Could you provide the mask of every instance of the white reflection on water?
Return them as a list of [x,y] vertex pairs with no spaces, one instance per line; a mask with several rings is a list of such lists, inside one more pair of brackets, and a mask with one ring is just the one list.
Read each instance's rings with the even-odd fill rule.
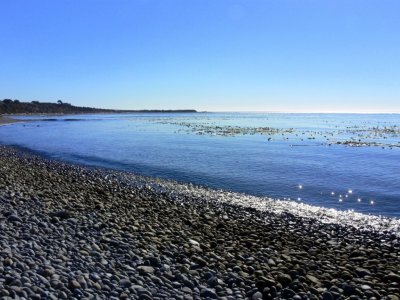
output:
[[[344,211],[340,211],[333,208],[327,208],[305,204],[301,202],[277,199],[273,199],[268,197],[259,197],[228,191],[217,190],[196,186],[192,184],[182,184],[171,181],[156,179],[151,179],[129,174],[125,175],[128,180],[137,186],[152,190],[155,192],[167,193],[173,199],[178,202],[191,202],[199,204],[203,206],[211,202],[215,203],[223,208],[224,204],[234,205],[239,208],[252,208],[261,212],[280,214],[290,213],[298,217],[315,219],[326,224],[339,224],[345,226],[352,226],[358,229],[376,231],[380,232],[389,231],[400,236],[400,219],[375,215],[369,215],[357,212],[352,209]],[[370,204],[374,204],[373,199]]]

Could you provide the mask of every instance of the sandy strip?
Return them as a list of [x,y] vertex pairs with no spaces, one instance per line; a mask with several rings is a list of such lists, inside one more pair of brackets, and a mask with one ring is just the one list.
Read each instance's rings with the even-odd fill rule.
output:
[[11,125],[9,124],[24,122],[23,120],[15,119],[11,117],[5,116],[0,116],[0,126]]

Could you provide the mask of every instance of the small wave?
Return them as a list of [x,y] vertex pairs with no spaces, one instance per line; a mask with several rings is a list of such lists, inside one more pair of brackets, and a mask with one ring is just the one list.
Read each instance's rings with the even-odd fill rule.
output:
[[[301,218],[314,219],[326,224],[337,224],[354,227],[358,229],[379,232],[392,232],[400,237],[400,219],[375,215],[369,215],[349,210],[344,211],[301,203],[267,197],[259,197],[235,192],[220,190],[216,190],[191,184],[182,184],[168,180],[152,179],[148,178],[142,181],[135,175],[135,180],[131,181],[137,184],[141,183],[147,188],[159,193],[175,194],[174,200],[183,202],[187,199],[200,202],[207,202],[211,201],[216,203],[232,205],[241,208],[245,208],[253,209],[266,214],[272,213],[280,215],[290,214]],[[206,203],[201,204],[206,206]]]
[[104,119],[96,118],[91,119],[83,118],[44,118],[39,119],[33,118],[29,119],[25,119],[26,121],[39,122],[68,122],[87,121],[100,121]]

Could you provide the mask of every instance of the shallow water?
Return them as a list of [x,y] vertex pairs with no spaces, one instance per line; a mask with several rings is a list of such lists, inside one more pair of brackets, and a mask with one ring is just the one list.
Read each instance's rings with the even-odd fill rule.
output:
[[324,114],[199,113],[195,114],[145,114],[54,116],[20,117],[35,120],[28,123],[21,123],[0,127],[0,143],[22,146],[54,158],[91,165],[130,171],[140,174],[192,183],[259,196],[287,199],[302,203],[346,210],[353,209],[360,212],[400,217],[400,115]]

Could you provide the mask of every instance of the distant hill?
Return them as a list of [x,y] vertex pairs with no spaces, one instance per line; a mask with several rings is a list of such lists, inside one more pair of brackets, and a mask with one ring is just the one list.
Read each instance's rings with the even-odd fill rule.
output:
[[87,107],[81,107],[72,105],[69,103],[65,103],[59,100],[57,103],[52,103],[35,101],[29,102],[21,102],[18,100],[5,99],[0,102],[0,114],[42,114],[40,113],[49,114],[69,114],[92,113],[160,113],[167,113],[171,112],[180,113],[191,113],[198,112],[195,110],[128,110],[123,110],[103,109]]

